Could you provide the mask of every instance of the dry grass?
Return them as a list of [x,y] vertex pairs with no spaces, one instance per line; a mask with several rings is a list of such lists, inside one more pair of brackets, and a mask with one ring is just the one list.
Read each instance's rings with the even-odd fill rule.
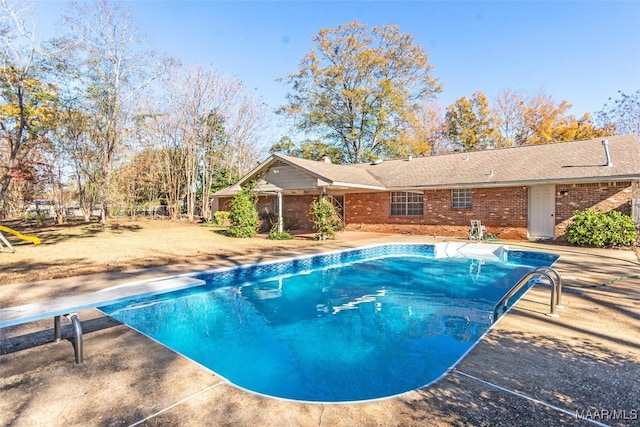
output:
[[[3,221],[2,225],[15,229],[25,234],[38,236],[43,242],[38,246],[5,233],[5,237],[13,244],[17,253],[12,253],[4,246],[0,251],[0,285],[29,282],[111,271],[123,271],[165,265],[203,262],[232,256],[320,245],[332,242],[320,242],[310,239],[310,234],[290,240],[272,241],[261,235],[248,239],[238,239],[227,237],[221,228],[209,227],[184,221],[114,219],[105,227],[95,223],[36,226],[25,224],[19,221]],[[373,237],[382,233],[342,232],[339,240],[349,240]],[[635,252],[640,260],[640,247],[635,247]]]
[[321,244],[308,238],[297,238],[292,240],[272,241],[261,235],[248,239],[236,239],[225,236],[223,229],[182,221],[154,220],[113,220],[105,226],[97,224],[83,224],[36,227],[14,221],[3,222],[3,225],[16,229],[24,234],[38,236],[43,242],[38,246],[5,233],[5,237],[13,244],[17,253],[12,253],[4,246],[0,252],[0,285],[58,278],[108,271],[119,271],[178,263],[200,262],[235,255],[302,247]]

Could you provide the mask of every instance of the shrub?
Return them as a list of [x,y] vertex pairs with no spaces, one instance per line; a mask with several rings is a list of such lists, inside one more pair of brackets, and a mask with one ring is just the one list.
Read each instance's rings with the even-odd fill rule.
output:
[[216,211],[213,216],[214,216],[214,221],[216,225],[222,226],[226,226],[230,225],[230,212],[228,211]]
[[229,213],[229,218],[231,225],[227,231],[230,236],[234,237],[245,238],[254,236],[257,232],[257,228],[259,219],[256,207],[256,201],[249,188],[244,188],[231,200],[231,209]]
[[637,240],[637,234],[635,225],[630,217],[618,211],[613,210],[606,213],[586,209],[582,212],[578,211],[574,212],[573,222],[567,227],[565,239],[570,243],[582,246],[593,246],[597,247],[612,246],[631,246]]
[[342,229],[343,224],[336,212],[332,203],[325,198],[323,198],[314,201],[312,205],[312,210],[314,226],[318,234],[318,239],[323,240],[327,238],[333,238],[336,232]]
[[293,236],[287,231],[278,232],[278,224],[274,224],[274,225],[271,229],[268,235],[268,238],[272,240],[289,240],[293,238]]

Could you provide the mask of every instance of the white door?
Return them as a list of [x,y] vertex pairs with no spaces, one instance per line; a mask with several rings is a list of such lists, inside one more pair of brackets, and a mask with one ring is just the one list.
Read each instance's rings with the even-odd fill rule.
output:
[[555,185],[530,186],[529,209],[529,237],[538,238],[551,238],[555,237]]

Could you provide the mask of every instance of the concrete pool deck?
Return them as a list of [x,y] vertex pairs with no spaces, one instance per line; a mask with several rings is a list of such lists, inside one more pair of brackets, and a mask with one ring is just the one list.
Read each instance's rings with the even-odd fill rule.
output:
[[[299,426],[426,426],[467,425],[471,426],[640,425],[640,279],[627,277],[640,274],[640,264],[633,251],[588,249],[523,242],[504,242],[513,248],[554,252],[561,256],[554,266],[562,275],[566,285],[594,285],[614,281],[606,286],[583,288],[565,287],[559,318],[548,317],[550,287],[537,284],[504,316],[454,369],[430,386],[392,398],[353,404],[315,404],[284,401],[243,391],[204,368],[92,309],[80,313],[84,332],[85,364],[75,366],[71,342],[53,343],[53,320],[40,321],[1,330],[0,346],[0,424],[15,426],[218,425]],[[422,236],[379,236],[369,239],[360,238],[292,251],[232,258],[205,264],[176,265],[124,273],[110,273],[41,282],[0,286],[0,299],[5,307],[88,292],[135,280],[385,242],[444,242]],[[70,324],[63,325],[63,337],[71,337]]]

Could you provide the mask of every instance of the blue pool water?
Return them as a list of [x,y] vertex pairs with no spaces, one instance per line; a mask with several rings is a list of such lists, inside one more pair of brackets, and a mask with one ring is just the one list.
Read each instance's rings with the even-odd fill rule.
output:
[[355,401],[391,396],[426,385],[439,377],[473,346],[491,325],[494,305],[511,287],[533,267],[552,264],[556,256],[544,253],[509,251],[507,261],[457,257],[435,259],[432,245],[386,245],[287,261],[204,273],[195,277],[207,280],[207,286],[100,308],[107,314],[209,368],[238,386],[263,394],[295,400],[328,402]]

